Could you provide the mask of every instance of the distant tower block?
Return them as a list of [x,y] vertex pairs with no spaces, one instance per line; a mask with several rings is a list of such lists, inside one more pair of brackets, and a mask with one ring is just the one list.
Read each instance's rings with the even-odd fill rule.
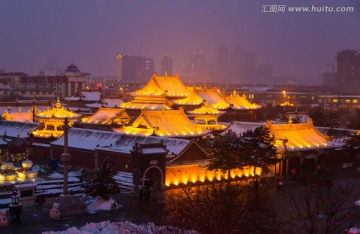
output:
[[173,63],[173,59],[168,55],[164,55],[161,59],[161,75],[172,76],[173,72],[172,69]]

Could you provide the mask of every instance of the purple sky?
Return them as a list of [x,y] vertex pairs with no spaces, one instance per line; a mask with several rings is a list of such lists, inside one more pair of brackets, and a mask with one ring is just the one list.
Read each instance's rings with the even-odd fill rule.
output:
[[[321,72],[332,70],[325,64],[333,62],[336,52],[345,49],[360,49],[360,0],[337,0],[289,1],[269,0],[265,1],[255,0],[137,0],[133,1],[109,0],[80,0],[28,1],[0,0],[0,68],[8,72],[22,71],[33,75],[46,68],[49,58],[56,58],[60,67],[64,68],[72,61],[84,72],[89,72],[95,75],[115,75],[115,54],[122,53],[155,57],[156,67],[159,71],[160,57],[164,54],[170,54],[174,60],[175,72],[181,73],[181,65],[187,61],[192,49],[197,47],[203,50],[208,62],[213,62],[214,49],[222,44],[232,48],[239,45],[250,51],[254,52],[257,60],[274,65],[274,75],[294,75],[301,78],[316,79]],[[283,4],[287,6],[355,6],[355,12],[349,13],[261,13],[262,5]]]

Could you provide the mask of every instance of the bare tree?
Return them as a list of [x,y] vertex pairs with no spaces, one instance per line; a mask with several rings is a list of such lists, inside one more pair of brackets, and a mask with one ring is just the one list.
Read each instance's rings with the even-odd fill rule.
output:
[[356,220],[354,215],[359,215],[349,211],[349,207],[346,207],[348,201],[352,193],[352,187],[348,186],[338,186],[334,187],[318,186],[309,186],[299,193],[292,193],[290,197],[289,222],[292,225],[289,232],[300,233],[307,233],[311,234],[324,233],[326,234],[339,233],[349,225],[353,225],[353,220]]
[[234,230],[241,230],[248,219],[248,212],[246,208],[246,196],[245,191],[241,189],[239,185],[233,185],[226,183],[212,183],[207,185],[191,187],[185,187],[175,196],[171,193],[167,195],[166,199],[172,220],[174,220],[182,226],[188,229],[192,228],[202,233],[213,234],[230,233]]
[[210,234],[214,233],[219,234],[226,233],[264,233],[265,229],[269,233],[276,233],[276,225],[274,212],[270,204],[266,193],[263,188],[255,189],[251,187],[233,183],[221,182],[199,186],[182,188],[175,196],[171,190],[166,199],[169,211],[168,214],[171,215],[171,219],[176,221],[177,224],[187,229],[195,229],[197,232]]

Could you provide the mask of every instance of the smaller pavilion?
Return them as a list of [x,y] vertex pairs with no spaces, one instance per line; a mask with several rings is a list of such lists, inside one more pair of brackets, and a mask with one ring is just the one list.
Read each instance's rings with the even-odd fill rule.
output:
[[218,119],[224,112],[216,109],[212,107],[205,101],[203,104],[203,106],[193,111],[187,111],[190,115],[194,116],[195,125],[198,126],[202,127],[206,129],[215,130],[222,130],[226,128],[226,126],[218,123]]
[[60,98],[58,97],[57,102],[53,108],[49,110],[37,113],[36,116],[38,122],[42,123],[36,130],[32,132],[33,136],[39,138],[54,138],[56,139],[62,136],[64,132],[64,122],[65,118],[68,118],[70,127],[76,122],[80,120],[81,115],[67,110],[62,106],[60,102]]

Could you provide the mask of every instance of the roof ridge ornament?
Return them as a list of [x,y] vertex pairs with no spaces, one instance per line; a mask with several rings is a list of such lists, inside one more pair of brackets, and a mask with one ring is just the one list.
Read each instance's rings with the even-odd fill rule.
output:
[[60,108],[61,107],[60,98],[59,96],[57,99],[57,101],[55,105],[56,108]]

